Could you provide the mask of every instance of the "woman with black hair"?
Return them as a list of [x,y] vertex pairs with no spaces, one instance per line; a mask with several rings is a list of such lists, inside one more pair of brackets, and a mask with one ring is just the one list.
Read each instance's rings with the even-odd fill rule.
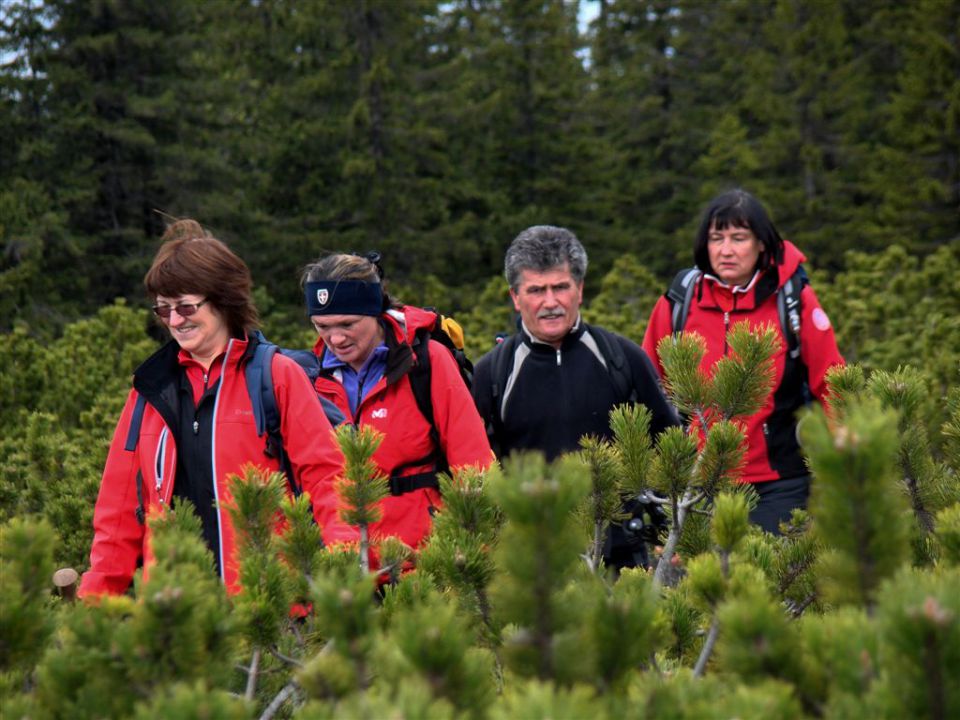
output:
[[[747,320],[751,327],[774,326],[781,334],[781,347],[775,356],[775,378],[773,388],[762,409],[745,420],[748,446],[741,481],[752,484],[760,499],[750,518],[768,532],[778,533],[779,523],[788,519],[793,509],[806,507],[811,480],[797,441],[797,412],[812,396],[823,403],[827,391],[825,376],[830,367],[843,364],[830,322],[800,266],[806,257],[790,242],[781,237],[762,204],[748,192],[738,189],[719,195],[707,208],[695,239],[694,256],[698,272],[691,272],[686,312],[675,312],[676,302],[668,292],[654,307],[642,345],[663,377],[663,368],[655,349],[662,338],[678,331],[695,332],[705,338],[707,350],[700,368],[709,375],[715,363],[730,352],[725,337],[734,324]],[[788,281],[797,284],[800,306],[784,326],[778,302]]]

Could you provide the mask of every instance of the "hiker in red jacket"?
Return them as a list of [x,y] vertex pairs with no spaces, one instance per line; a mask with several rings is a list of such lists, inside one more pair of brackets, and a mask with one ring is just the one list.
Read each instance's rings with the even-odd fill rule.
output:
[[[314,349],[322,364],[316,386],[318,393],[338,406],[352,424],[373,427],[385,436],[372,459],[389,479],[391,494],[379,503],[383,518],[371,526],[371,537],[395,536],[416,549],[430,532],[432,515],[441,503],[436,472],[463,466],[489,467],[493,458],[484,428],[451,350],[425,333],[438,319],[433,311],[393,303],[383,290],[378,255],[331,254],[308,266],[303,273],[307,314],[319,336]],[[327,542],[357,539],[355,534],[339,538],[329,535]]]
[[[204,541],[213,553],[216,569],[231,594],[239,590],[234,528],[225,509],[231,500],[226,478],[251,463],[272,471],[281,470],[279,461],[264,454],[265,440],[257,434],[243,367],[255,351],[258,316],[251,297],[251,277],[247,266],[222,242],[208,235],[195,220],[180,220],[171,225],[145,279],[146,292],[154,300],[153,311],[172,339],[135,370],[132,388],[113,436],[94,513],[94,533],[89,570],[83,575],[79,595],[120,594],[126,591],[140,562],[148,573],[152,559],[148,516],[184,501],[192,503],[201,521]],[[337,513],[333,482],[342,469],[342,456],[333,439],[331,427],[308,378],[295,362],[277,353],[271,364],[281,421],[280,431],[298,486],[310,495],[318,525],[336,535]]]
[[[781,349],[775,356],[775,386],[760,411],[746,419],[747,453],[741,481],[752,483],[760,500],[750,519],[769,532],[777,533],[780,522],[788,519],[793,508],[806,508],[811,479],[797,441],[797,412],[812,397],[823,403],[827,391],[825,376],[830,367],[843,364],[831,324],[799,265],[806,259],[792,243],[782,239],[762,204],[748,192],[738,189],[720,195],[708,206],[693,244],[696,266],[687,277],[692,286],[687,296],[685,323],[676,303],[683,302],[669,292],[655,304],[642,344],[663,377],[663,368],[655,349],[660,340],[676,331],[696,332],[706,340],[707,351],[700,366],[708,375],[716,362],[728,353],[726,336],[733,324],[747,320],[753,328],[771,324],[781,334]],[[796,283],[799,305],[785,327],[777,304],[788,281]]]

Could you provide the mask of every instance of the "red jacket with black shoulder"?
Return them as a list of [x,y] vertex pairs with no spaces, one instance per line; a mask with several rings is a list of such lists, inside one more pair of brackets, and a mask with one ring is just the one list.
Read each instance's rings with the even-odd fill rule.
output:
[[[777,307],[777,292],[806,258],[790,241],[785,241],[784,262],[761,274],[746,292],[736,292],[712,276],[702,275],[697,282],[684,331],[699,333],[706,341],[707,351],[701,363],[701,370],[710,375],[716,362],[729,353],[726,340],[727,333],[734,324],[746,321],[753,327],[772,325],[780,335],[781,347],[775,356],[775,376],[773,389],[760,411],[745,419],[748,447],[741,481],[753,483],[802,476],[809,472],[801,454],[797,437],[797,411],[806,403],[805,382],[813,397],[823,403],[827,393],[825,375],[830,368],[844,363],[838,349],[833,329],[812,288],[806,284],[801,293],[800,357],[795,360],[789,358]],[[653,309],[642,345],[663,378],[664,372],[655,348],[662,338],[672,334],[671,301],[663,295]]]

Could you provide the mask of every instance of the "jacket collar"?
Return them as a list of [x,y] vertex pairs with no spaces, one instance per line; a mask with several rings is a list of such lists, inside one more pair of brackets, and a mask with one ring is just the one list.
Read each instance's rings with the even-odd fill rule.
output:
[[[521,320],[520,325],[520,336],[524,343],[535,350],[549,352],[556,350],[552,345],[537,338],[526,328],[525,324]],[[568,347],[572,344],[578,342],[585,329],[586,325],[582,320],[582,316],[578,313],[577,319],[563,339],[561,343],[561,349]]]

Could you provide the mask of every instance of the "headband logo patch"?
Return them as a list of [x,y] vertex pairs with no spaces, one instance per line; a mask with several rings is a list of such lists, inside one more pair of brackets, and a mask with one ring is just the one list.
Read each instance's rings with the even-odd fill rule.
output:
[[328,289],[324,288],[317,290],[317,300],[320,306],[324,306],[329,302],[330,297]]

